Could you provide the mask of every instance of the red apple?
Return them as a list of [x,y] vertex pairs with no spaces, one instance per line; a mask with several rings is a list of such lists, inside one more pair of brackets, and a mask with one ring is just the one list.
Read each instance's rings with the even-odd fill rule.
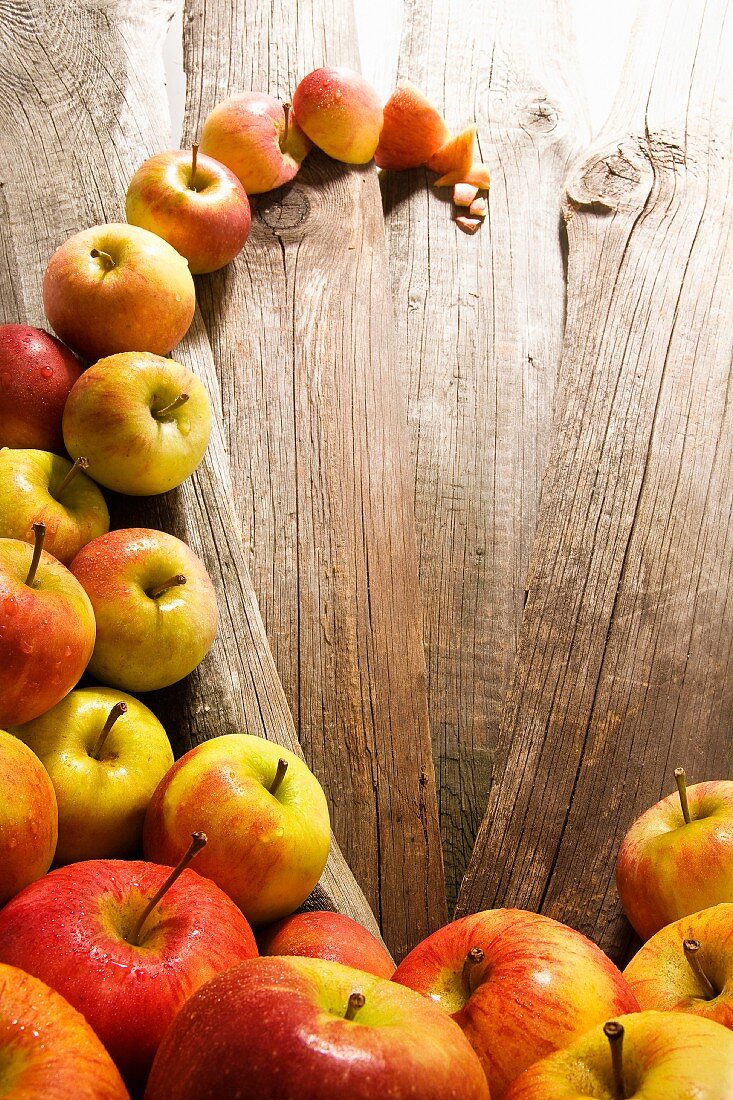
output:
[[229,98],[215,106],[205,121],[201,137],[200,151],[219,161],[232,171],[248,194],[261,193],[283,185],[294,178],[311,145],[287,106],[268,94],[253,92],[245,92]]
[[390,982],[332,962],[300,958],[266,958],[245,963],[208,982],[183,1008],[161,1043],[144,1097],[148,1100],[220,1100],[225,1097],[252,1097],[258,1100],[364,1100],[489,1100],[489,1090],[478,1060],[461,1033],[445,1014],[428,1002]]
[[464,917],[440,929],[414,948],[397,968],[393,980],[411,988],[440,1004],[458,1022],[479,1056],[491,1087],[492,1100],[501,1100],[510,1082],[531,1063],[573,1042],[593,1025],[619,1013],[637,1011],[638,1005],[623,976],[596,945],[576,931],[547,917],[519,910],[499,909]]
[[111,1058],[86,1020],[56,992],[37,979],[14,967],[0,964],[0,1090],[4,1100],[31,1100],[36,1097],[45,1100],[129,1100],[128,1093]]
[[722,902],[733,902],[733,781],[724,780],[701,783],[687,787],[683,768],[674,772],[679,791],[655,804],[633,823],[620,846],[616,869],[617,887],[626,915],[641,938],[647,939],[664,926],[683,917]]
[[263,929],[257,936],[261,955],[284,956],[299,956],[317,958],[341,963],[387,979],[391,978],[396,967],[383,944],[361,925],[347,916],[332,911],[307,911],[289,916]]
[[71,563],[71,571],[89,596],[97,624],[97,638],[90,664],[90,672],[104,683],[132,692],[154,690],[175,683],[191,672],[205,657],[215,637],[217,628],[217,606],[213,585],[202,562],[185,543],[166,533],[147,529],[124,529],[111,532],[87,544]]
[[72,352],[54,337],[39,329],[19,324],[0,324],[0,446],[41,449],[63,454],[61,420],[65,402],[69,392],[83,370]]
[[[0,913],[0,960],[19,967],[46,982],[82,1013],[107,1048],[131,1089],[139,1087],[144,1081],[158,1045],[166,1029],[187,998],[213,975],[257,954],[254,938],[244,916],[214,884],[187,869],[176,880],[168,868],[137,861],[95,860],[59,868],[18,894]],[[145,914],[170,877],[175,879],[147,918]]]
[[145,351],[165,355],[182,339],[191,324],[195,308],[195,294],[193,280],[186,261],[166,241],[145,229],[121,223],[94,226],[71,237],[54,252],[47,266],[43,281],[43,301],[47,317],[55,332],[79,354],[92,362],[120,351]]
[[377,148],[383,123],[383,111],[381,101],[375,90],[359,73],[347,68],[321,68],[307,75],[298,85],[293,97],[293,110],[298,124],[312,142],[334,159],[351,164],[364,164],[371,160]]
[[131,178],[126,197],[126,214],[128,222],[157,234],[184,256],[193,274],[212,272],[226,265],[240,252],[248,237],[251,219],[249,202],[242,184],[227,167],[211,157],[198,153],[198,145],[194,145],[193,152],[173,151],[159,154],[146,160]]
[[87,666],[93,651],[95,639],[95,621],[91,604],[81,585],[61,563],[41,549],[46,530],[42,524],[35,524],[36,546],[32,549],[27,543],[13,539],[0,539],[0,727],[18,725],[36,717],[52,707],[74,687]]
[[374,159],[379,167],[388,170],[399,170],[423,166],[450,138],[449,131],[440,113],[418,89],[407,81],[402,81],[386,103],[384,109],[384,121]]
[[[31,750],[15,737],[0,729],[0,906],[48,871],[55,853],[58,831],[58,814],[56,798],[51,781],[42,764]],[[2,1052],[0,1043],[0,1065],[2,1065]]]

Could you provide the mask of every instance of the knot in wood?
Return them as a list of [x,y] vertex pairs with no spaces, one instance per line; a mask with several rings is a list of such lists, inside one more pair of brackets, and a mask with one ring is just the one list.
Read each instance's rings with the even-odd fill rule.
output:
[[520,113],[520,124],[526,131],[540,133],[550,133],[557,128],[559,120],[559,112],[553,103],[545,97],[532,97],[521,106]]
[[633,149],[620,145],[616,149],[599,152],[585,160],[575,171],[568,182],[567,194],[570,204],[577,209],[589,208],[599,212],[613,212],[623,205],[630,205],[646,179],[650,184],[652,174],[649,170],[648,156],[641,156],[643,151],[638,145]]
[[311,204],[304,190],[298,186],[281,188],[266,197],[258,207],[258,213],[260,220],[275,232],[297,228],[306,222],[310,214]]

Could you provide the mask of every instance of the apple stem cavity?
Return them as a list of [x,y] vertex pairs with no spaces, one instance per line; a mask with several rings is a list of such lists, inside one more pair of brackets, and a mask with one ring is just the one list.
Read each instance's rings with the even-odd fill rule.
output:
[[32,587],[35,579],[43,548],[46,532],[46,524],[40,521],[32,523],[32,528],[35,540],[32,559],[28,573],[25,580],[26,587]]
[[278,760],[276,772],[272,783],[269,789],[270,794],[275,796],[288,770],[288,761],[282,758]]
[[150,589],[146,593],[150,599],[155,599],[174,587],[181,586],[186,584],[186,577],[182,574],[178,574],[154,586]]
[[197,160],[199,148],[199,143],[195,141],[192,145],[191,170],[188,188],[194,191],[198,190],[195,185],[195,178],[197,166]]
[[685,957],[692,971],[705,990],[705,1000],[712,1000],[718,996],[718,991],[703,970],[699,955],[701,949],[701,945],[699,941],[694,939],[685,939],[683,942],[683,949]]
[[101,753],[108,735],[116,722],[127,710],[127,705],[124,701],[120,701],[112,707],[96,742],[90,757],[99,760],[101,756]]
[[689,824],[691,820],[687,792],[685,768],[677,767],[674,773],[679,795],[683,817],[685,824]]
[[366,998],[361,992],[355,991],[350,994],[348,1001],[344,1019],[353,1021],[358,1011],[363,1008],[366,1002]]
[[160,409],[153,412],[153,416],[157,419],[161,419],[166,417],[176,410],[184,405],[189,399],[189,394],[184,392],[178,395],[172,402]]
[[94,258],[100,258],[106,266],[108,271],[116,267],[116,262],[108,252],[94,248],[92,248],[90,254]]
[[164,896],[202,848],[206,845],[208,837],[202,832],[193,832],[191,843],[187,851],[157,892],[148,903],[137,921],[127,941],[130,945],[138,947],[144,925]]
[[603,1030],[610,1046],[615,1096],[615,1100],[627,1100],[627,1094],[624,1080],[623,1055],[624,1026],[618,1021],[612,1020],[604,1024]]
[[89,464],[87,458],[81,456],[76,459],[59,486],[54,495],[58,501],[70,484],[75,478],[80,471],[87,471]]
[[477,972],[476,968],[484,961],[484,951],[479,947],[472,947],[467,953],[463,966],[461,976],[465,994],[467,998],[471,996],[475,989],[475,977]]

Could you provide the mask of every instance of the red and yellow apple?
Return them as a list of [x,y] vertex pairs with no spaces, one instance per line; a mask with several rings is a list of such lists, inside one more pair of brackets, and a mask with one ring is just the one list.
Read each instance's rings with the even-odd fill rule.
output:
[[289,916],[261,930],[257,937],[261,955],[277,956],[298,956],[323,959],[336,962],[362,970],[386,979],[392,978],[395,968],[394,963],[383,944],[364,927],[349,917],[333,911],[307,911]]
[[299,82],[293,97],[293,111],[298,124],[312,142],[334,159],[351,164],[365,164],[371,160],[377,148],[383,123],[383,110],[381,101],[375,90],[359,73],[347,68],[318,68]]
[[384,170],[401,170],[422,166],[443,147],[450,137],[449,130],[439,112],[415,86],[406,81],[401,81],[384,106],[384,120],[374,158],[377,165]]
[[[25,887],[45,874],[51,865],[56,848],[58,828],[58,810],[53,786],[42,764],[27,746],[7,732],[0,730],[0,907]],[[2,1065],[2,1050],[0,1041],[0,1065]]]
[[18,324],[2,324],[0,328],[0,447],[31,448],[63,453],[61,420],[66,397],[83,369],[75,357],[59,340],[40,329]]

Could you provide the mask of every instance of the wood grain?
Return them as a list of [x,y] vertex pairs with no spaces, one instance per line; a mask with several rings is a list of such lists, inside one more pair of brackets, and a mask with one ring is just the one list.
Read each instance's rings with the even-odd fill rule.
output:
[[[175,5],[167,0],[91,0],[84,4],[37,0],[0,0],[0,199],[2,219],[0,273],[3,319],[43,325],[40,282],[49,255],[69,234],[102,221],[124,220],[123,197],[130,175],[145,157],[170,145],[169,124],[161,51],[162,40]],[[215,407],[214,428],[207,456],[195,476],[175,492],[146,501],[117,498],[114,503],[116,526],[156,526],[183,538],[203,558],[216,584],[221,620],[219,636],[206,662],[180,685],[158,694],[155,704],[178,753],[213,734],[237,731],[257,733],[299,752],[291,718],[265,636],[232,507],[231,479],[222,431],[222,405],[211,350],[199,316],[177,355],[198,372],[207,386]],[[376,931],[375,919],[335,845],[317,897],[321,904],[341,909]]]
[[451,219],[450,190],[435,192],[423,170],[382,175],[397,320],[399,363],[408,386],[411,441],[417,469],[415,491],[420,573],[423,594],[430,711],[449,901],[454,903],[485,808],[501,707],[511,675],[523,610],[526,574],[551,430],[553,395],[562,344],[565,285],[560,235],[562,185],[570,164],[589,140],[578,86],[570,12],[566,0],[497,0],[478,6],[470,0],[412,0],[406,5],[399,73],[426,93],[456,129],[476,121],[481,156],[492,168],[489,218],[476,237],[465,237]]
[[501,728],[496,780],[459,902],[459,913],[505,903],[539,909],[591,935],[619,960],[626,951],[629,933],[613,885],[613,867],[618,846],[632,818],[673,787],[672,768],[683,763],[694,780],[730,774],[733,760],[730,732],[733,716],[733,427],[730,416],[732,346],[733,190],[731,150],[733,123],[733,10],[727,0],[659,0],[649,5],[631,48],[619,97],[602,141],[572,172],[567,189],[569,252],[568,319],[561,369],[557,429],[544,485],[517,665]]
[[[349,169],[313,152],[291,187],[255,200],[252,235],[241,257],[222,274],[200,284],[200,303],[220,370],[235,488],[256,592],[305,755],[326,788],[334,813],[334,831],[378,916],[386,939],[398,957],[447,918],[427,708],[405,404],[399,383],[381,206],[374,168]],[[184,141],[193,141],[211,107],[225,95],[252,88],[290,99],[299,78],[323,63],[358,66],[351,1],[305,0],[296,6],[284,0],[238,0],[225,6],[213,0],[187,0],[184,24],[184,64],[190,75]]]

